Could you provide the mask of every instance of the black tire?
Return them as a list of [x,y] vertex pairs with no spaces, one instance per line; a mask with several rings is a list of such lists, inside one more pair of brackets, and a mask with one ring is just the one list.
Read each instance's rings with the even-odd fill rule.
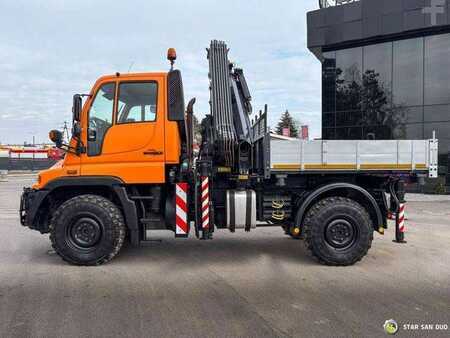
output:
[[56,211],[53,216],[50,226],[50,239],[55,252],[65,261],[77,265],[99,265],[107,262],[113,258],[120,250],[123,244],[125,238],[126,230],[122,214],[116,205],[109,200],[103,197],[95,195],[81,195],[70,199],[63,203]]
[[342,197],[331,197],[322,200],[315,204],[307,213],[303,225],[302,233],[305,235],[305,244],[308,250],[323,264],[337,266],[345,266],[352,265],[361,260],[369,251],[373,238],[373,229],[372,222],[367,211],[357,201]]

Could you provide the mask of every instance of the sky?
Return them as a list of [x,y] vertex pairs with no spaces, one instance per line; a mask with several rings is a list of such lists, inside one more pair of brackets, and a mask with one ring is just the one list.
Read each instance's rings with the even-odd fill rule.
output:
[[70,122],[73,93],[88,93],[98,76],[118,72],[137,72],[167,71],[169,67],[166,57],[167,48],[176,47],[178,58],[176,67],[182,71],[186,103],[192,96],[197,98],[195,112],[199,117],[209,112],[208,67],[206,49],[212,39],[225,40],[230,48],[230,59],[244,70],[253,99],[252,103],[255,111],[262,109],[266,102],[269,108],[269,125],[275,126],[282,112],[288,109],[299,123],[310,125],[310,137],[320,137],[321,121],[321,64],[308,50],[306,44],[306,13],[319,7],[317,0],[285,0],[281,1],[251,0],[189,0],[147,0],[109,1],[67,0],[0,0],[0,100],[0,143],[30,143],[34,136],[37,143],[46,142],[49,129],[62,128],[64,121]]

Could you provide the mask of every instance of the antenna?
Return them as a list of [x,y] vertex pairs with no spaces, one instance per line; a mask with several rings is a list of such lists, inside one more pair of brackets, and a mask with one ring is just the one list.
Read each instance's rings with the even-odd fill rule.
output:
[[67,141],[70,141],[69,132],[67,124],[67,121],[64,121],[63,132],[63,137],[66,138]]
[[130,71],[133,66],[135,62],[133,61],[132,61],[129,66],[128,71],[129,74],[130,72]]

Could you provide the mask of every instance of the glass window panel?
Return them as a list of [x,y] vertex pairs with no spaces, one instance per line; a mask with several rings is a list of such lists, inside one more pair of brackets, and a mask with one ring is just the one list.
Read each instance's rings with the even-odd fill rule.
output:
[[322,65],[322,103],[323,107],[322,110],[326,112],[334,112],[336,108],[335,100],[336,84],[336,78],[335,74],[336,70],[336,63],[335,52],[327,52],[323,54],[324,58]]
[[336,115],[336,125],[337,127],[350,126],[357,126],[361,124],[362,122],[362,113],[359,111],[352,111],[350,112],[337,112]]
[[101,154],[103,141],[106,134],[112,123],[113,108],[115,95],[115,83],[108,83],[103,85],[102,85],[96,94],[89,111],[89,134],[93,136],[88,138],[88,143],[87,152],[89,156],[96,156]]
[[[447,139],[441,139],[439,143],[440,149],[440,154],[441,154],[448,159],[449,156],[450,158],[450,138],[445,138]],[[448,165],[448,161],[446,159],[445,162],[441,162],[440,165]]]
[[124,82],[119,85],[118,106],[118,114],[117,123],[121,124],[126,123],[147,122],[156,121],[157,82],[129,82],[131,83]]
[[335,139],[335,129],[333,128],[323,128],[322,133],[322,138],[325,139]]
[[390,127],[388,126],[371,126],[363,128],[363,139],[374,140],[381,140],[392,139],[392,131]]
[[350,127],[352,128],[348,128],[348,132],[347,137],[348,135],[348,139],[353,139],[357,140],[362,138],[362,128],[360,127]]
[[364,47],[364,69],[363,78],[371,78],[375,81],[377,86],[384,94],[387,98],[389,104],[391,102],[392,82],[392,42],[387,43],[377,44]]
[[405,108],[406,116],[406,122],[409,123],[423,123],[423,107],[421,106],[419,107],[409,107]]
[[396,126],[393,131],[393,135],[395,139],[403,139],[418,140],[423,139],[423,124],[421,123],[417,123],[415,124],[404,124]]
[[322,125],[324,128],[335,127],[335,113],[324,113],[322,119]]
[[361,107],[360,97],[362,78],[362,47],[343,50],[336,51],[336,110],[344,111],[353,110],[359,110]]
[[424,123],[421,123],[417,124],[408,124],[406,130],[406,139],[419,140],[424,139],[423,124]]
[[449,165],[450,147],[450,138],[445,138],[447,139],[439,139],[439,155],[438,159],[439,165],[439,172],[440,174],[444,174],[448,173],[450,174],[448,166]]
[[425,37],[425,104],[445,104],[450,103],[450,34]]
[[384,109],[376,110],[367,110],[362,114],[363,118],[360,125],[367,126],[384,126],[391,129],[395,128],[398,125],[407,123],[407,108],[392,108],[385,107]]
[[424,109],[424,118],[425,122],[445,122],[450,121],[450,105],[434,105],[430,106],[425,106]]
[[360,127],[348,127],[346,128],[336,128],[336,139],[341,140],[346,140],[361,139],[362,135],[362,128]]
[[337,112],[336,115],[336,126],[339,127],[347,126],[350,124],[346,123],[346,118],[347,112]]
[[393,94],[394,104],[398,106],[418,106],[423,104],[423,38],[416,38],[418,39],[413,39],[398,41],[394,42],[394,50],[393,85]]
[[[450,122],[447,122],[443,123],[425,123],[424,126],[424,138],[428,139],[432,138],[433,134],[433,130],[436,131],[436,138],[439,139],[446,139],[450,138]],[[440,146],[440,151],[442,150]]]

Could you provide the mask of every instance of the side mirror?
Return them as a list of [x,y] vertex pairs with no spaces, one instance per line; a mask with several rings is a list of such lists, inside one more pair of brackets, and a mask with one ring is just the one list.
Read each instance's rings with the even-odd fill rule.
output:
[[61,148],[62,146],[63,136],[61,132],[62,131],[56,130],[51,130],[49,133],[49,139],[53,142],[54,142],[57,148]]
[[76,93],[73,97],[73,105],[72,109],[73,117],[73,121],[80,121],[81,116],[82,104],[82,99],[81,95],[77,94]]

